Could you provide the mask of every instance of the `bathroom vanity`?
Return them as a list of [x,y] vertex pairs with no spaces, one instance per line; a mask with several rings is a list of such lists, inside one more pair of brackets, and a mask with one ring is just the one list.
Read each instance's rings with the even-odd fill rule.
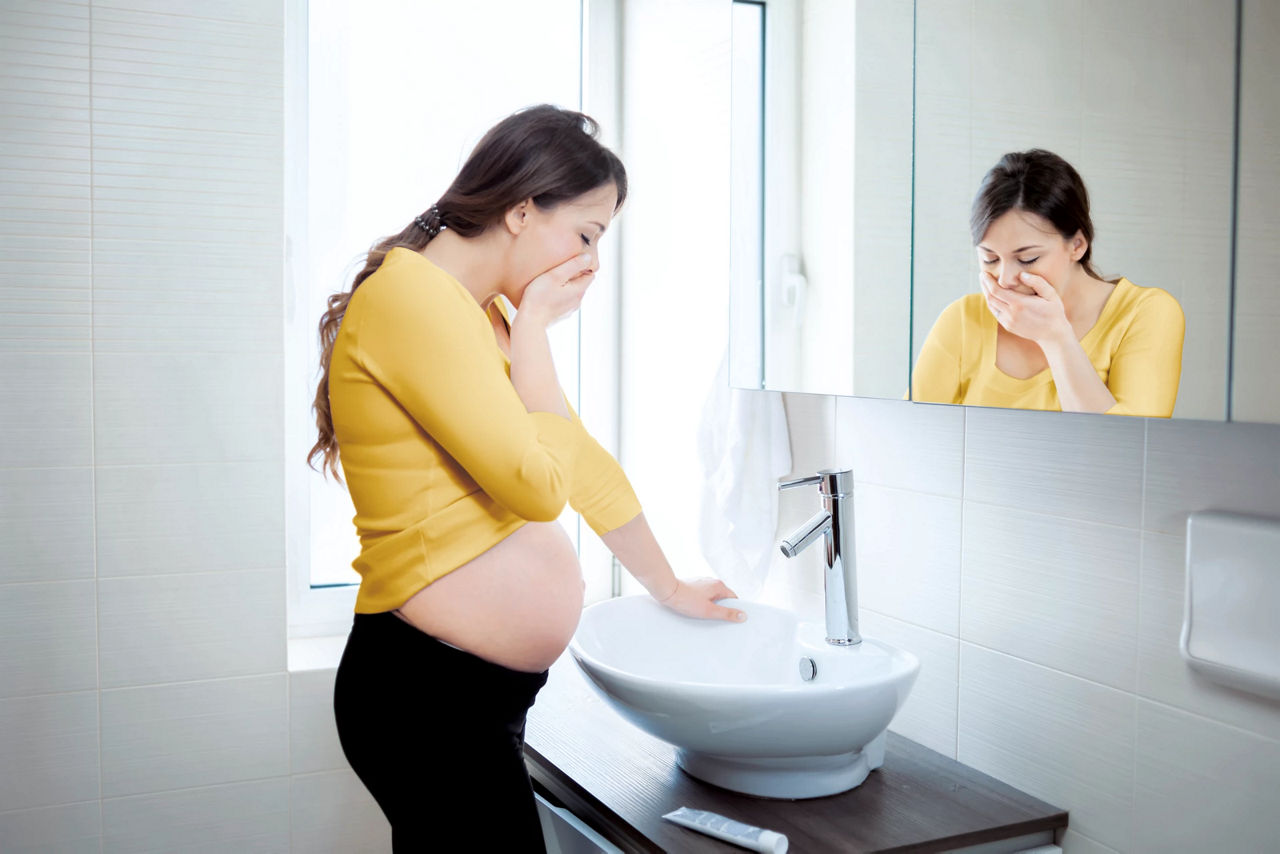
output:
[[535,787],[545,799],[562,805],[618,849],[627,852],[727,852],[743,850],[663,820],[661,816],[682,806],[709,811],[786,834],[793,852],[941,852],[980,846],[984,854],[1028,849],[1052,843],[1055,831],[1068,826],[1066,812],[902,737],[889,733],[885,764],[858,787],[838,795],[799,801],[761,799],[732,792],[696,780],[677,768],[674,748],[622,720],[595,692],[567,654],[551,668],[549,680],[529,713],[526,732],[526,759]]

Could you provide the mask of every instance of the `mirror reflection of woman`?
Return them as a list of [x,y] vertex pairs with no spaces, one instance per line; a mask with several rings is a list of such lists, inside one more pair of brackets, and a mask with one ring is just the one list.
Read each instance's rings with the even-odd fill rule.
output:
[[1173,412],[1179,383],[1185,320],[1176,298],[1158,287],[1139,287],[1125,278],[1103,279],[1091,263],[1093,232],[1086,187],[1073,166],[1049,151],[1033,150],[1006,154],[984,177],[971,211],[970,228],[978,259],[980,291],[958,299],[942,312],[928,335],[912,373],[912,398],[918,401],[999,407],[1169,417]]

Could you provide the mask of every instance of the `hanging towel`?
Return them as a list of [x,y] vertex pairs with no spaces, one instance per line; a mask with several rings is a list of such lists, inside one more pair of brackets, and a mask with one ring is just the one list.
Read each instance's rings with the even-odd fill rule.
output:
[[787,423],[781,393],[730,388],[728,380],[728,357],[726,353],[703,409],[699,426],[699,456],[704,476],[700,512],[700,543],[702,554],[716,575],[741,598],[751,598],[763,587],[776,543],[778,496],[777,481],[792,470]]

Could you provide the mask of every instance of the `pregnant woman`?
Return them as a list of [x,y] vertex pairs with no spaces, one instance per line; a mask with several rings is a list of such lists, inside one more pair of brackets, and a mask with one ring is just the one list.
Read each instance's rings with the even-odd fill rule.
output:
[[1035,150],[1007,154],[986,174],[972,207],[970,229],[978,260],[980,291],[957,300],[942,312],[928,335],[912,373],[912,400],[999,407],[1171,417],[1178,393],[1185,321],[1177,299],[1158,287],[1139,287],[1125,278],[1108,280],[1101,277],[1090,262],[1094,234],[1085,185],[1073,166],[1049,151]]
[[577,626],[585,585],[573,546],[557,520],[567,500],[626,567],[665,606],[692,617],[741,620],[745,615],[714,602],[735,595],[719,580],[677,580],[647,524],[636,497],[618,464],[585,430],[557,382],[547,337],[547,326],[576,310],[598,266],[598,245],[627,194],[622,162],[595,139],[596,124],[583,114],[542,105],[515,113],[486,133],[443,196],[400,232],[375,245],[349,291],[331,296],[320,325],[322,376],[314,404],[320,436],[310,455],[337,477],[339,461],[354,503],[361,551],[353,566],[361,575],[354,622],[336,677],[334,707],[342,750],[391,823],[394,851],[459,850],[542,851],[537,809],[523,759],[524,716]]

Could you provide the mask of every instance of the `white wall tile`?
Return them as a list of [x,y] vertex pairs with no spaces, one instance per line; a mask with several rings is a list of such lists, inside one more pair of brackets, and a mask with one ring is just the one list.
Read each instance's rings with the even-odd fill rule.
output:
[[1144,526],[1147,530],[1178,535],[1184,534],[1187,515],[1197,510],[1214,509],[1280,517],[1280,431],[1273,426],[1235,423],[1217,424],[1190,421],[1166,422],[1153,420],[1149,424]]
[[103,854],[166,854],[179,851],[192,854],[222,854],[233,851],[239,854],[286,854],[289,850],[289,782],[287,776],[250,782],[190,789],[140,796],[103,799]]
[[1271,374],[1272,366],[1280,363],[1280,336],[1275,333],[1280,327],[1280,314],[1274,315],[1242,315],[1237,318],[1234,343],[1232,386],[1232,418],[1241,421],[1280,424],[1280,396],[1275,393],[1275,377]]
[[101,467],[97,471],[97,548],[99,577],[278,568],[283,567],[284,510],[283,479],[277,462],[254,462],[194,465]]
[[827,395],[788,393],[783,395],[784,408],[786,412],[792,461],[791,477],[810,476],[821,469],[830,467],[835,453],[835,415],[837,398]]
[[1070,812],[1072,828],[1121,851],[1129,849],[1133,824],[1134,696],[964,642],[961,643],[958,760]]
[[892,487],[959,498],[962,490],[965,411],[960,407],[919,405],[903,401],[836,397],[836,466],[842,468],[852,468],[856,480]]
[[92,364],[88,354],[7,352],[0,364],[0,467],[23,467],[86,466],[92,463],[93,441],[91,430]]
[[[975,194],[982,178],[1007,152],[1041,148],[1055,152],[1070,162],[1079,162],[1084,134],[1083,124],[1079,116],[1068,111],[1028,107],[999,99],[990,101],[976,101],[972,107],[972,128],[968,187]],[[966,279],[958,280],[957,297],[972,290],[977,269],[975,260],[967,269],[972,272]],[[969,206],[953,212],[954,218],[964,221],[967,217]]]
[[94,577],[94,472],[90,467],[60,468],[0,469],[0,543],[4,543],[5,557],[0,563],[0,583],[66,580]]
[[0,354],[89,353],[91,339],[90,220],[89,22],[87,4],[21,3],[5,3],[0,41],[5,60],[0,70],[0,150],[4,153],[0,174],[0,280]]
[[921,668],[911,692],[889,729],[951,758],[956,757],[959,640],[861,608],[859,618],[859,630],[862,636],[884,641],[912,653],[920,660]]
[[971,34],[973,3],[954,0],[919,0],[916,5],[916,26],[918,94],[966,97],[970,94],[971,65],[973,60],[974,46]]
[[338,769],[345,769],[349,767],[338,738],[333,706],[333,690],[336,670],[329,669],[289,672],[290,752],[290,772],[296,774]]
[[1071,829],[1067,829],[1058,843],[1065,854],[1118,854],[1116,849],[1101,844]]
[[97,633],[95,583],[91,580],[62,582],[0,585],[0,698],[97,689]]
[[0,849],[8,854],[99,854],[101,842],[100,827],[100,801],[94,800],[78,803],[4,813],[0,813]]
[[1074,414],[971,408],[966,409],[964,499],[1082,520],[1135,528],[1140,526],[1144,439],[1144,419]]
[[283,226],[283,79],[279,29],[252,21],[185,16],[143,7],[98,9],[93,19],[94,217],[94,352],[280,352],[283,291],[260,284],[281,277]]
[[[225,294],[222,282],[200,282],[208,288],[205,292],[188,295],[173,291],[168,277],[161,281],[134,278],[128,290],[108,291],[95,276],[94,309],[94,344],[96,352],[188,353],[192,352],[281,353],[283,312],[279,302],[265,303],[248,301],[236,294]],[[279,279],[282,274],[278,271],[257,274],[256,280]]]
[[255,674],[283,671],[286,665],[285,590],[280,569],[265,571],[202,573],[105,579],[99,582],[101,684],[105,688]]
[[1185,600],[1185,536],[1145,533],[1143,540],[1143,553],[1141,571],[1137,690],[1141,696],[1231,724],[1272,739],[1280,739],[1280,702],[1226,687],[1205,678],[1189,668],[1179,652]]
[[[1224,311],[1213,312],[1205,311],[1196,314],[1194,320],[1189,323],[1184,339],[1182,372],[1180,376],[1178,393],[1173,419],[1195,419],[1207,421],[1225,421],[1227,404],[1226,384],[1224,378],[1227,374],[1226,363],[1228,349],[1228,314]],[[1190,317],[1192,312],[1184,306],[1184,312]]]
[[95,19],[102,12],[116,9],[128,11],[152,13],[167,19],[170,15],[184,22],[187,28],[194,29],[205,19],[256,24],[265,27],[280,27],[283,22],[283,5],[271,3],[265,4],[252,0],[228,0],[212,7],[195,0],[94,0]]
[[174,463],[207,463],[279,459],[283,442],[283,412],[279,404],[282,396],[283,374],[280,355],[186,354],[100,354],[94,357],[93,395],[94,407],[94,441],[99,466]]
[[1140,531],[967,501],[964,513],[960,635],[961,639],[1127,691],[1135,690],[1140,548]]
[[384,854],[391,851],[390,826],[377,804],[353,772],[346,770],[294,776],[292,782],[292,851],[296,854]]
[[285,775],[288,770],[287,676],[283,674],[102,691],[102,777],[105,798]]
[[1138,712],[1135,796],[1135,838],[1132,851],[1164,854],[1215,851],[1261,852],[1275,849],[1280,827],[1276,793],[1280,791],[1280,743],[1144,700],[1138,701]]
[[0,700],[0,769],[0,812],[26,808],[79,802],[99,798],[99,755],[98,700],[94,691]]
[[[966,215],[956,215],[969,209],[975,183],[982,175],[971,167],[973,116],[968,98],[933,95],[920,91],[916,97],[917,126],[930,128],[930,132],[916,138],[913,223],[915,264],[912,273],[911,300],[913,364],[938,317],[950,303],[978,285],[976,255],[971,242]],[[939,85],[969,87],[968,74],[942,75],[926,71],[924,58],[916,80],[921,88]],[[935,9],[955,9],[964,13],[966,33],[971,4],[933,3]],[[934,10],[920,9],[918,17],[921,27],[929,27],[925,16],[934,17]]]
[[[1018,107],[1068,111],[1081,101],[1082,67],[1088,65],[1079,47],[1083,27],[1080,0],[1048,2],[1024,2],[1020,0],[983,0],[974,4],[972,31],[976,43],[971,55],[972,69],[972,91],[978,99],[996,93],[1001,102]],[[1036,62],[1021,62],[1030,45],[1035,45]],[[1017,63],[1018,73],[1010,74],[1011,61]]]
[[857,581],[860,606],[954,637],[959,635],[959,608],[961,540],[961,502],[954,498],[882,487],[874,484],[860,484],[854,494],[855,521],[854,532]]

